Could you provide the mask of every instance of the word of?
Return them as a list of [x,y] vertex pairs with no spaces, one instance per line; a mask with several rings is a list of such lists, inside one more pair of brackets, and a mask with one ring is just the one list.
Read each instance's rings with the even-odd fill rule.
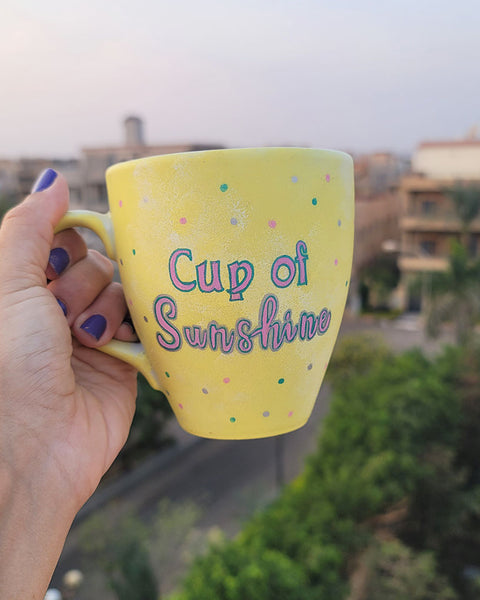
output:
[[[229,295],[229,301],[240,301],[244,299],[244,294],[253,281],[255,273],[254,265],[248,260],[235,261],[227,265],[229,285],[225,291],[221,276],[221,260],[205,261],[195,265],[196,278],[185,281],[181,278],[178,271],[178,264],[180,260],[193,261],[192,251],[187,248],[179,248],[172,253],[169,259],[168,266],[170,278],[173,285],[177,290],[187,293],[197,289],[204,293],[221,292],[226,291]],[[298,269],[297,286],[308,284],[306,265],[308,257],[307,247],[305,241],[299,240],[296,245],[296,254],[295,259],[287,255],[282,255],[275,259],[271,268],[271,280],[277,288],[285,288],[291,285],[297,275]],[[209,271],[207,282],[207,270]]]

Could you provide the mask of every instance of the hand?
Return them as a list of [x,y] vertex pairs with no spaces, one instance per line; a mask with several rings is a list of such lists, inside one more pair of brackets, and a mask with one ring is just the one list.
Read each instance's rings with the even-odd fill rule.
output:
[[[128,325],[122,323],[127,312],[121,286],[112,282],[113,269],[109,261],[96,252],[87,250],[81,238],[72,229],[54,236],[54,229],[68,207],[68,188],[64,179],[58,174],[46,189],[33,194],[6,215],[0,231],[0,315],[1,331],[0,354],[0,597],[42,597],[57,559],[67,531],[76,513],[91,494],[125,442],[133,416],[136,392],[136,373],[133,368],[96,350],[116,334],[125,340],[131,335]],[[4,590],[1,582],[16,581],[7,567],[13,551],[8,537],[19,549],[16,565],[24,570],[21,592],[12,586]],[[38,567],[28,566],[27,554],[36,548]],[[28,587],[25,575],[35,580],[34,587]],[[12,529],[16,523],[20,531]]]

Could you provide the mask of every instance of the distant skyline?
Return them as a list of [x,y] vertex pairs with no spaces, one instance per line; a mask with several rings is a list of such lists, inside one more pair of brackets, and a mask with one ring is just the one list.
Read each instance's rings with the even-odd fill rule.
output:
[[230,146],[295,145],[336,148],[356,153],[380,151],[411,153],[420,142],[461,138],[480,121],[480,78],[478,60],[480,53],[480,3],[476,0],[405,0],[391,4],[382,0],[202,0],[141,0],[104,3],[88,0],[76,4],[58,0],[18,0],[2,7],[0,26],[0,159],[39,156],[65,158],[79,156],[82,147],[122,144],[124,138],[123,119],[132,113],[144,119],[146,144],[209,143]]

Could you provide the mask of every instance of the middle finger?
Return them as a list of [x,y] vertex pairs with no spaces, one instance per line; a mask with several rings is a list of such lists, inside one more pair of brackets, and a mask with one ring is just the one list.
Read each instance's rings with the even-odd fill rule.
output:
[[87,255],[64,272],[61,277],[49,283],[48,287],[57,299],[66,315],[70,328],[77,318],[95,299],[106,286],[113,280],[113,266],[108,259],[95,250],[88,250]]

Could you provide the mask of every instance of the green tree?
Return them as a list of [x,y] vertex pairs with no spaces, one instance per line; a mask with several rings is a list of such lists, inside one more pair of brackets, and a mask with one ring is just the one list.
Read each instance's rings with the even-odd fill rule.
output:
[[173,442],[166,432],[167,424],[174,414],[167,399],[163,393],[152,388],[139,372],[137,381],[138,387],[136,409],[129,436],[113,468],[131,469],[143,458],[151,452],[156,451]]
[[427,333],[435,338],[439,333],[441,324],[447,322],[454,322],[456,341],[461,345],[469,343],[473,339],[475,326],[480,316],[480,261],[469,260],[466,247],[454,241],[451,251],[448,268],[445,272],[431,273],[431,279],[430,300],[427,312],[426,327]]
[[107,580],[109,586],[119,600],[159,600],[159,587],[151,563],[147,544],[148,530],[138,517],[128,514],[120,518],[112,513],[108,514],[103,511],[92,516],[81,528],[81,545],[96,568],[100,568]]
[[212,545],[207,555],[197,560],[185,581],[183,591],[174,600],[278,600],[283,598],[290,600],[313,600],[308,588],[305,574],[301,565],[294,562],[280,552],[259,546],[246,545],[241,540]]
[[456,600],[458,596],[449,584],[447,579],[439,574],[433,553],[429,552],[416,553],[397,540],[393,540],[377,544],[374,548],[369,557],[370,574],[367,593],[368,600]]
[[461,243],[466,249],[468,246],[469,232],[472,221],[480,215],[480,185],[476,184],[468,184],[456,183],[455,185],[445,190],[445,193],[452,202],[456,213],[461,223]]
[[364,310],[370,308],[368,304],[373,297],[375,303],[375,307],[382,309],[388,308],[388,300],[391,293],[398,285],[400,277],[400,272],[395,255],[385,253],[376,257],[367,265],[362,270],[360,274],[360,293],[366,304],[361,306]]

